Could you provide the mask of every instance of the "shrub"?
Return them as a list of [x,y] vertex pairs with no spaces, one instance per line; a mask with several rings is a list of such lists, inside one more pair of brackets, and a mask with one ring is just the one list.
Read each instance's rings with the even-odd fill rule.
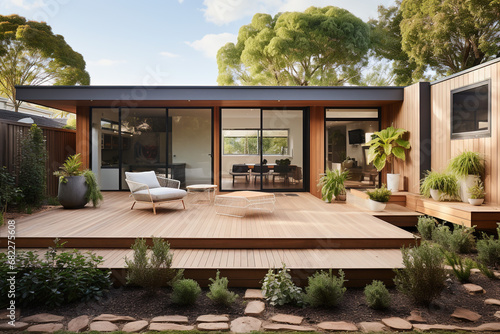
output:
[[16,203],[22,198],[22,194],[21,189],[15,186],[15,176],[11,175],[5,166],[0,167],[0,214],[6,212],[9,204]]
[[284,263],[282,268],[276,272],[272,269],[270,269],[264,278],[262,288],[264,295],[271,305],[275,306],[276,305],[295,304],[300,305],[303,303],[302,290],[294,284],[289,273],[289,270]]
[[459,187],[457,178],[454,174],[442,173],[434,171],[427,171],[425,178],[421,180],[420,191],[421,194],[426,197],[430,197],[430,190],[433,189],[441,191],[441,196],[440,200],[453,200],[459,198]]
[[421,236],[423,240],[431,240],[432,238],[433,231],[435,230],[437,222],[435,218],[428,216],[419,216],[418,219],[417,229]]
[[433,247],[425,241],[419,247],[409,248],[402,248],[404,269],[399,270],[395,270],[396,276],[394,281],[398,290],[409,297],[418,304],[429,305],[433,299],[440,295],[445,286],[446,272],[445,272],[442,253],[439,248]]
[[481,272],[484,275],[490,279],[497,279],[497,276],[496,276],[494,271],[489,268],[488,267],[486,264],[482,263],[476,263],[477,267]]
[[314,307],[318,307],[322,306],[329,307],[335,307],[341,300],[346,290],[344,286],[344,278],[345,276],[343,271],[339,269],[338,277],[334,276],[331,269],[330,269],[328,273],[323,271],[317,272],[312,276],[308,278],[308,285],[306,288],[305,302]]
[[390,296],[389,292],[382,281],[374,280],[373,282],[365,287],[364,292],[368,306],[374,309],[387,309],[390,305]]
[[191,279],[181,279],[173,284],[172,301],[174,304],[185,305],[193,305],[201,293],[201,289],[198,283]]
[[483,233],[483,239],[478,241],[477,244],[478,256],[478,260],[482,263],[486,265],[495,266],[500,264],[500,225],[497,229],[498,240],[493,236],[489,236]]
[[386,203],[389,201],[390,197],[392,194],[391,190],[387,189],[385,185],[383,184],[381,188],[378,188],[371,191],[369,190],[365,191],[371,200],[379,202]]
[[480,153],[471,151],[465,151],[457,156],[451,159],[448,166],[448,170],[455,174],[459,177],[464,177],[468,175],[477,175],[483,178],[485,173],[485,159]]
[[458,254],[444,251],[443,252],[447,264],[451,266],[454,273],[458,280],[462,283],[466,283],[470,282],[471,269],[476,268],[476,263],[469,258],[462,259]]
[[45,146],[43,134],[42,130],[35,124],[32,125],[26,137],[21,142],[21,147],[19,167],[18,184],[24,196],[24,202],[29,206],[39,206],[42,202],[45,194],[46,180],[46,166],[47,152]]
[[145,240],[141,238],[136,239],[134,244],[130,247],[134,250],[134,256],[132,260],[125,258],[125,261],[128,268],[127,277],[127,283],[141,286],[145,288],[154,290],[162,286],[170,285],[181,277],[183,273],[182,269],[178,271],[171,268],[173,256],[170,251],[170,247],[169,243],[160,238],[153,237],[153,245],[148,255],[148,247]]
[[470,253],[475,247],[474,227],[467,227],[458,225],[454,225],[453,231],[451,231],[449,227],[443,224],[442,224],[433,231],[432,240],[440,245],[444,249],[450,252],[459,253],[463,254]]
[[[16,301],[21,306],[44,305],[50,307],[55,307],[72,302],[81,301],[99,300],[109,288],[111,284],[109,271],[104,271],[96,267],[103,262],[103,258],[90,252],[82,253],[78,250],[66,251],[57,250],[60,247],[56,240],[56,247],[49,248],[43,257],[31,251],[17,253],[15,263],[11,263],[6,253],[0,253],[0,277],[10,277],[7,272],[16,272]],[[9,282],[2,278],[0,285],[1,305],[6,307],[9,287]],[[14,264],[14,270],[9,266]]]
[[239,296],[233,292],[231,292],[227,289],[228,281],[227,277],[220,278],[220,273],[221,272],[217,271],[215,280],[212,278],[208,279],[212,282],[209,286],[209,292],[207,293],[207,297],[216,303],[226,306],[230,306]]

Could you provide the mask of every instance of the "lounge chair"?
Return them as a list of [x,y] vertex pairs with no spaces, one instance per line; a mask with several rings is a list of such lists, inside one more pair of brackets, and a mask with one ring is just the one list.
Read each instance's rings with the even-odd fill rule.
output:
[[131,192],[131,196],[135,199],[131,209],[133,209],[136,202],[152,203],[154,215],[156,212],[156,206],[157,206],[164,202],[181,201],[184,209],[186,208],[183,199],[187,194],[186,190],[179,189],[180,185],[180,181],[157,176],[154,171],[150,171],[146,172],[125,172],[127,183]]

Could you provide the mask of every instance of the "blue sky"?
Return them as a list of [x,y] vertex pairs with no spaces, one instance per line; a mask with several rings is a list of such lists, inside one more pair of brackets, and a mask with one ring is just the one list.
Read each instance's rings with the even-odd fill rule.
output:
[[228,42],[235,42],[240,27],[250,22],[253,15],[258,12],[274,14],[281,11],[302,11],[311,6],[322,6],[332,5],[345,8],[365,21],[371,18],[376,18],[378,5],[387,6],[393,4],[394,0],[202,0],[64,0],[1,0],[0,11],[3,15],[18,14],[32,20],[47,22],[56,34],[62,34],[72,48],[83,55],[86,62],[92,85],[216,85],[217,71],[216,53],[219,47]]

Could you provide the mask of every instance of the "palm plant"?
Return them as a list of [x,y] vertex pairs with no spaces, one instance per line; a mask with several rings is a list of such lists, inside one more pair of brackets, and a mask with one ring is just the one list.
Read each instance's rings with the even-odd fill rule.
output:
[[371,141],[367,143],[370,146],[368,154],[369,156],[368,163],[372,162],[376,169],[380,172],[388,162],[391,166],[391,173],[394,174],[394,163],[393,165],[394,157],[405,161],[405,149],[410,149],[410,142],[401,138],[408,131],[398,128],[390,127],[374,133],[374,137]]
[[349,171],[347,170],[342,171],[338,170],[331,170],[327,169],[325,175],[321,177],[318,186],[322,187],[321,188],[322,196],[323,200],[330,202],[341,193],[345,192],[345,187],[344,183],[349,177]]

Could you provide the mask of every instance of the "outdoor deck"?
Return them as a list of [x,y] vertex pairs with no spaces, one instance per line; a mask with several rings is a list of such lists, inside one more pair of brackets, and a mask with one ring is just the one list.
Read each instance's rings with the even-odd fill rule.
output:
[[[327,204],[308,193],[278,194],[275,213],[251,212],[243,219],[216,215],[214,206],[194,204],[192,199],[188,198],[185,211],[180,203],[165,204],[159,207],[157,215],[153,215],[151,206],[140,204],[130,211],[132,201],[125,192],[106,192],[103,205],[97,209],[90,207],[78,210],[66,210],[58,208],[18,219],[16,223],[16,248],[39,248],[51,246],[56,237],[68,242],[65,247],[91,249],[106,258],[103,267],[112,269],[116,279],[123,283],[125,264],[123,258],[131,255],[130,246],[137,237],[161,237],[169,241],[174,253],[174,267],[186,269],[185,276],[195,278],[203,284],[219,269],[229,278],[232,286],[257,286],[269,268],[281,267],[284,262],[296,278],[303,284],[307,276],[319,269],[344,269],[350,285],[363,285],[376,278],[389,282],[393,275],[392,269],[401,267],[400,247],[413,244],[415,240],[413,234],[381,220],[357,207],[346,204]],[[394,211],[388,210],[380,214],[394,218],[408,216],[408,210],[393,203]],[[6,226],[0,228],[0,235],[6,235]]]

